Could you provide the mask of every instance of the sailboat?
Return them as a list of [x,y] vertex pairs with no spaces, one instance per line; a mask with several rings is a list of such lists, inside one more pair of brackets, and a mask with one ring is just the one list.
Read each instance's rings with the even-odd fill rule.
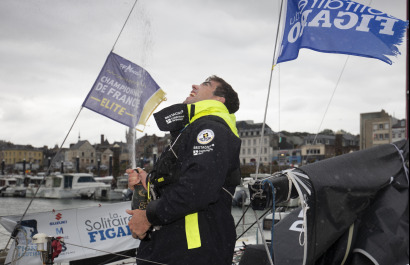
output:
[[[409,174],[408,170],[409,146],[408,139],[398,142],[371,148],[331,158],[297,168],[280,172],[282,178],[272,177],[260,181],[252,186],[254,190],[263,190],[266,194],[273,193],[268,183],[272,183],[276,190],[275,196],[283,201],[289,200],[292,193],[302,198],[302,206],[289,214],[286,218],[274,225],[273,235],[270,241],[272,249],[272,260],[277,264],[407,264],[409,256],[408,251],[409,242],[408,233],[409,225],[408,221],[409,213],[408,203],[409,193]],[[268,258],[264,248],[260,245],[250,247],[245,252],[241,265],[260,264],[267,264]],[[272,196],[267,196],[271,201],[265,204],[272,206]],[[282,202],[277,199],[276,203]]]
[[[339,156],[290,170],[285,170],[258,182],[250,187],[252,208],[263,209],[270,206],[275,213],[275,203],[287,201],[295,194],[301,201],[301,207],[291,212],[282,220],[276,224],[272,223],[271,233],[267,235],[269,241],[262,245],[247,246],[239,265],[286,264],[320,265],[337,264],[398,264],[409,264],[409,192],[409,168],[408,139],[399,142],[375,147]],[[378,47],[379,43],[373,39],[363,46],[367,51],[360,51],[361,41],[368,41],[364,35],[359,39],[346,37],[349,35],[356,36],[355,30],[362,31],[359,26],[350,33],[342,32],[354,24],[342,29],[341,25],[350,19],[343,20],[342,16],[357,16],[352,13],[353,9],[343,9],[345,4],[364,10],[372,8],[353,2],[347,1],[332,5],[331,1],[296,1],[288,0],[287,11],[282,44],[279,57],[275,62],[283,62],[296,59],[300,48],[306,48],[322,52],[349,54],[378,59],[391,64],[390,60],[383,55],[394,55],[398,51],[394,44],[387,44],[383,47]],[[402,37],[408,27],[408,22],[401,21],[403,27],[397,27],[392,33]],[[378,26],[376,30],[365,29],[375,35],[382,31]],[[408,109],[408,81],[406,91],[406,104]],[[324,4],[328,8],[316,9]],[[333,9],[344,11],[332,13]]]

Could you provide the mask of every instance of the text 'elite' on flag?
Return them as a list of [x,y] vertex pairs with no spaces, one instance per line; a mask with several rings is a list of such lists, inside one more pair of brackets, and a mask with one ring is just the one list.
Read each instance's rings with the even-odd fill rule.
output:
[[101,71],[82,106],[130,127],[134,128],[139,124],[144,125],[153,111],[165,98],[165,94],[147,71],[141,67],[127,60],[116,54],[111,52],[108,57]]
[[277,63],[285,62],[296,59],[301,48],[307,48],[320,52],[345,54],[378,59],[392,65],[392,61],[386,56],[395,56],[400,53],[397,47],[402,41],[405,31],[408,26],[408,21],[403,21],[387,14],[369,7],[352,1],[342,0],[287,0],[287,9],[282,43]]

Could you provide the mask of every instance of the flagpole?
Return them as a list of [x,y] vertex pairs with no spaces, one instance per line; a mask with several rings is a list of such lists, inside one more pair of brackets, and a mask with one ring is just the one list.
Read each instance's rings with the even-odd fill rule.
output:
[[[274,67],[275,67],[278,38],[279,32],[282,13],[283,5],[284,0],[281,0],[280,11],[278,21],[277,32],[275,41],[273,57],[272,62],[272,66],[270,72],[270,78],[268,88],[268,94],[267,94],[265,107],[264,118],[262,125],[261,134],[259,145],[258,154],[257,158],[256,165],[255,173],[258,174],[260,162],[261,153],[262,149],[262,144],[264,136],[264,133],[266,121],[267,112],[269,100],[272,81]],[[255,181],[257,177],[258,176],[255,176]]]

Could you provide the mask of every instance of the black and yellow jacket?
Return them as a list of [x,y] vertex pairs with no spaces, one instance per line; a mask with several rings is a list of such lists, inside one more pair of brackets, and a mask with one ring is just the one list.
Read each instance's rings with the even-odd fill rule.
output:
[[237,133],[235,116],[230,114],[223,103],[213,100],[205,100],[196,103],[187,105],[181,104],[175,105],[165,109],[154,115],[160,129],[168,128],[175,137],[171,145],[173,150],[166,150],[167,154],[162,154],[157,164],[171,156],[175,160],[169,168],[169,174],[172,181],[166,181],[167,175],[162,174],[152,177],[153,184],[158,187],[160,198],[149,203],[147,207],[147,218],[155,226],[161,226],[159,230],[152,233],[150,239],[142,241],[137,253],[137,258],[168,264],[231,264],[236,235],[234,221],[231,214],[232,196],[240,180],[239,165],[240,140]]

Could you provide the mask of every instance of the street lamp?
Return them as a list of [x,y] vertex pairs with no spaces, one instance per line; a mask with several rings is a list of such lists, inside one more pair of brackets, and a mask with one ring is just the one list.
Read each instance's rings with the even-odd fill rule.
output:
[[76,159],[76,169],[77,173],[80,173],[79,156],[77,156]]

